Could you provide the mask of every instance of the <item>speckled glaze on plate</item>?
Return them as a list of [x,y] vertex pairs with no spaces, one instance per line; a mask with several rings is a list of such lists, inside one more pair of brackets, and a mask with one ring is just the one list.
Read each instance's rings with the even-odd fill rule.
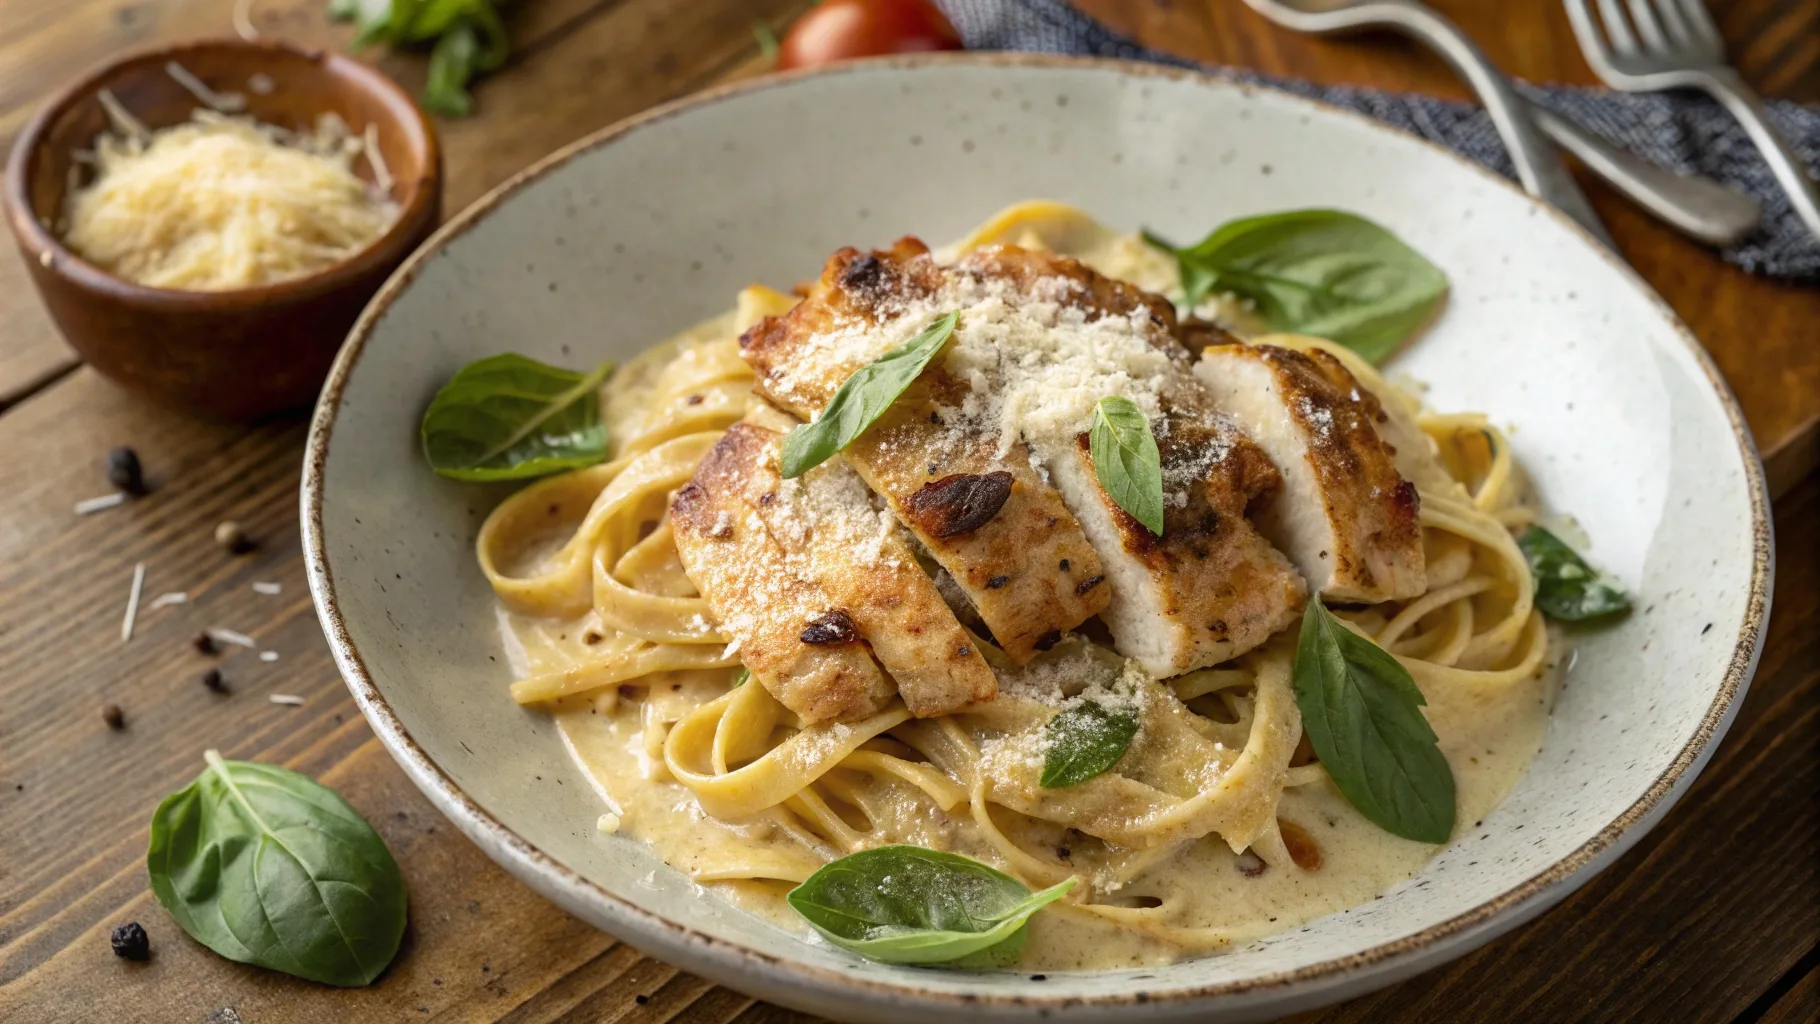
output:
[[[446,226],[381,290],[344,347],[315,414],[302,484],[303,533],[313,597],[344,676],[377,734],[431,800],[496,861],[572,913],[660,957],[760,997],[845,1020],[1007,1019],[1252,1021],[1354,996],[1459,956],[1553,905],[1632,845],[1684,792],[1727,728],[1759,655],[1773,568],[1761,464],[1735,404],[1696,341],[1640,279],[1562,217],[1453,155],[1359,117],[1291,96],[1150,66],[1011,55],[959,55],[860,64],[745,83],[651,111],[572,146],[507,183]],[[1352,209],[1388,225],[1449,272],[1454,293],[1436,327],[1396,359],[1394,369],[1429,383],[1437,407],[1484,410],[1505,426],[1550,507],[1573,512],[1592,539],[1592,554],[1635,590],[1638,610],[1616,627],[1584,636],[1538,759],[1505,803],[1387,897],[1231,953],[1163,968],[1046,976],[952,972],[868,963],[778,930],[705,895],[633,840],[596,833],[597,800],[546,716],[511,704],[488,588],[472,558],[475,529],[507,489],[463,485],[432,476],[416,452],[416,421],[434,389],[464,362],[510,349],[571,367],[625,356],[730,304],[734,290],[757,279],[781,287],[812,276],[836,246],[882,246],[904,233],[947,242],[1006,203],[1031,196],[1068,200],[1123,230],[1145,225],[1186,240],[1233,216],[1311,205]]]

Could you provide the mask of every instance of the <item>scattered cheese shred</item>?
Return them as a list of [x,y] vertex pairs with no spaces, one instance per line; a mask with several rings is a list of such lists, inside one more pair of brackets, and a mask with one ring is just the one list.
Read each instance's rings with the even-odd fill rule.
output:
[[[186,122],[151,132],[106,91],[97,94],[115,129],[96,138],[94,180],[67,195],[63,221],[63,240],[90,262],[138,283],[165,288],[208,291],[257,286],[304,275],[348,258],[385,232],[399,213],[384,191],[361,180],[352,163],[377,139],[374,132],[356,136],[341,119],[325,116],[312,134],[297,134],[241,116],[201,108]],[[219,103],[227,97],[209,93]]]
[[125,502],[126,496],[122,491],[87,499],[77,502],[74,507],[76,515],[86,515],[119,506]]
[[251,584],[252,589],[257,593],[270,596],[280,594],[282,590],[282,584],[275,582],[257,581]]
[[155,598],[149,605],[149,610],[156,610],[168,606],[186,603],[188,599],[187,592],[166,592]]
[[206,631],[210,638],[219,643],[227,643],[250,648],[256,648],[257,644],[253,639],[245,634],[230,629],[220,628],[213,628]]
[[266,650],[259,653],[259,659],[263,662],[273,662],[279,659],[278,651]]
[[302,706],[305,702],[301,696],[286,694],[280,694],[277,693],[268,695],[268,700],[274,704],[293,706]]
[[128,600],[121,627],[121,642],[131,641],[134,629],[145,575],[145,567],[143,561],[135,564]]
[[597,830],[603,834],[615,834],[621,826],[620,816],[614,813],[609,812],[601,814],[597,820]]
[[167,74],[200,102],[211,109],[224,113],[243,113],[247,105],[244,96],[234,93],[217,93],[199,78],[175,61],[169,61],[165,68]]

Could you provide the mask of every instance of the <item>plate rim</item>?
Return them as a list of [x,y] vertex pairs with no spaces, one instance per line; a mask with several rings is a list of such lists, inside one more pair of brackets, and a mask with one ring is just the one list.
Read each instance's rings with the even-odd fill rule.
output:
[[[1525,922],[1573,892],[1644,836],[1678,801],[1722,741],[1753,677],[1767,631],[1774,571],[1770,501],[1761,457],[1737,401],[1709,355],[1678,315],[1633,268],[1560,211],[1523,192],[1515,183],[1415,134],[1356,112],[1269,85],[1238,81],[1215,73],[1126,59],[1020,52],[958,52],[877,58],[767,75],[708,88],[638,112],[563,146],[489,190],[439,228],[389,278],[362,312],[337,355],[311,416],[300,486],[301,537],[311,598],[338,668],[369,725],[418,788],[492,859],[542,894],[568,907],[601,911],[665,953],[683,954],[702,970],[783,971],[766,984],[788,983],[793,990],[888,1005],[1056,1013],[1106,1011],[1135,1006],[1182,1011],[1215,999],[1280,994],[1296,989],[1328,991],[1381,976],[1385,983],[1461,954]],[[1541,871],[1483,902],[1410,935],[1298,968],[1167,991],[1047,996],[1033,992],[953,991],[855,976],[714,936],[675,921],[604,889],[513,831],[476,803],[418,745],[377,688],[342,618],[322,536],[324,474],[342,394],[378,322],[433,258],[513,196],[574,159],[638,130],[727,100],[816,78],[952,65],[1089,70],[1129,77],[1167,79],[1251,94],[1264,93],[1418,143],[1515,195],[1571,231],[1650,303],[1687,348],[1721,404],[1744,466],[1753,522],[1751,588],[1725,675],[1693,735],[1645,791],[1590,839]]]

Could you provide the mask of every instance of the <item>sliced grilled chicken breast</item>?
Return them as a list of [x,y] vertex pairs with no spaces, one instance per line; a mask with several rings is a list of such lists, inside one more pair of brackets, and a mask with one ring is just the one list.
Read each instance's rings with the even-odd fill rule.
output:
[[[866,433],[845,449],[844,457],[957,583],[1007,655],[1020,664],[1102,609],[1108,599],[1104,589],[1087,583],[1104,577],[1098,558],[1058,494],[1033,466],[1029,450],[1021,443],[1004,444],[994,429],[950,424],[943,413],[968,404],[972,383],[947,373],[938,363],[929,368]],[[892,345],[891,331],[906,339],[931,318],[903,324],[911,307],[934,297],[948,272],[933,261],[920,243],[908,238],[889,250],[865,255],[849,248],[833,255],[806,300],[785,316],[768,318],[741,337],[742,354],[758,374],[757,393],[804,420],[818,415],[846,380]]]
[[997,679],[918,561],[894,516],[873,506],[871,494],[850,467],[837,458],[794,480],[782,480],[778,468],[783,434],[749,423],[735,424],[717,447],[742,500],[756,513],[797,574],[816,583],[871,647],[874,658],[886,669],[911,712],[919,717],[942,715],[996,696]]
[[[1282,481],[1263,452],[1216,412],[1192,372],[1191,342],[1231,338],[1215,326],[1197,321],[1178,323],[1173,307],[1162,297],[1099,273],[1068,256],[997,245],[972,252],[956,263],[957,273],[1009,282],[1031,302],[1055,301],[1081,312],[1088,321],[1116,321],[1125,329],[1124,345],[1156,353],[1143,371],[1144,390],[1153,394],[1158,414],[1152,426],[1159,448],[1165,493],[1165,529],[1160,539],[1114,503],[1099,484],[1085,432],[1038,448],[1046,468],[1102,560],[1111,594],[1102,617],[1120,653],[1137,660],[1155,676],[1166,677],[1229,660],[1259,645],[1296,619],[1307,592],[1295,568],[1252,527],[1247,510],[1267,505]],[[1117,335],[1098,337],[1096,360],[1103,366],[1118,366]]]
[[1135,659],[1153,676],[1164,678],[1227,661],[1259,645],[1297,618],[1307,592],[1295,568],[1246,520],[1247,507],[1268,503],[1281,482],[1263,451],[1205,407],[1205,399],[1194,392],[1177,391],[1154,426],[1164,480],[1164,535],[1158,537],[1113,502],[1098,482],[1086,434],[1047,462],[1051,473],[1105,564],[1112,597],[1102,616],[1120,653]]
[[807,723],[863,718],[884,708],[896,690],[891,680],[881,671],[850,618],[821,585],[797,572],[804,566],[772,538],[756,508],[741,496],[749,465],[736,438],[730,445],[726,438],[707,454],[695,475],[672,499],[670,514],[675,540],[685,571],[739,647],[739,657],[760,684]]
[[1284,491],[1257,518],[1262,531],[1287,552],[1315,591],[1337,600],[1373,603],[1418,596],[1427,588],[1416,486],[1398,474],[1395,450],[1380,437],[1374,424],[1384,417],[1378,402],[1336,358],[1316,348],[1301,352],[1265,345],[1226,344],[1207,347],[1194,369],[1216,405],[1258,441],[1283,475]]

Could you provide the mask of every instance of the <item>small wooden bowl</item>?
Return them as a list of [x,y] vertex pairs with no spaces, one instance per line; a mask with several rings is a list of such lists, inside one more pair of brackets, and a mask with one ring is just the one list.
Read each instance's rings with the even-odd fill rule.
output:
[[[4,190],[9,222],[40,295],[66,339],[92,366],[119,384],[163,404],[216,419],[243,420],[311,404],[343,339],[368,300],[402,260],[433,231],[440,217],[442,181],[440,148],[434,127],[406,93],[384,75],[350,58],[276,43],[233,40],[191,42],[144,51],[100,68],[52,99],[23,130],[7,164]],[[137,285],[91,264],[63,245],[52,229],[61,213],[76,150],[88,149],[109,123],[96,94],[104,88],[153,130],[187,120],[200,103],[165,71],[173,60],[217,92],[242,94],[256,119],[287,128],[309,130],[323,112],[335,112],[357,133],[375,124],[400,216],[382,236],[352,257],[312,274],[267,285],[224,291],[184,291]],[[274,88],[257,94],[248,85],[257,73],[268,77]]]

